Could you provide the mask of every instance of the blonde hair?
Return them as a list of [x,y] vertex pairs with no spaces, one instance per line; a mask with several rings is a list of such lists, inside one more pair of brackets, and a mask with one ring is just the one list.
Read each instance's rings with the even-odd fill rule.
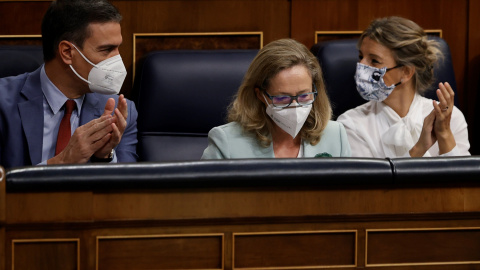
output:
[[443,58],[443,55],[439,48],[438,42],[428,39],[426,34],[422,28],[414,22],[405,18],[392,16],[378,19],[372,21],[368,28],[362,34],[358,43],[359,48],[365,36],[392,50],[397,65],[406,66],[410,66],[415,68],[415,73],[413,77],[413,81],[416,91],[423,94],[435,80],[434,73],[434,66],[438,60]]
[[331,118],[332,112],[326,91],[321,69],[316,58],[303,44],[291,39],[281,39],[270,43],[260,50],[250,65],[245,75],[242,83],[233,101],[229,106],[228,117],[229,122],[237,122],[243,127],[244,131],[254,133],[259,142],[262,146],[267,147],[272,143],[271,134],[274,124],[265,111],[265,104],[258,99],[255,92],[255,88],[259,88],[261,91],[266,90],[269,86],[270,80],[283,70],[299,65],[306,67],[318,92],[316,99],[312,105],[312,109],[304,125],[299,133],[302,139],[316,145],[320,140],[322,132]]

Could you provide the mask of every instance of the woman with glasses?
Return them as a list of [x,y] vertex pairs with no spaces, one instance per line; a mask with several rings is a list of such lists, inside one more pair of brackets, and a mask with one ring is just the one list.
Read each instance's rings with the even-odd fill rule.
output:
[[470,155],[467,126],[464,116],[459,109],[454,106],[454,93],[449,83],[440,83],[436,92],[439,102],[421,96],[434,81],[433,67],[442,56],[437,41],[429,40],[423,29],[412,21],[397,16],[374,20],[361,36],[358,43],[359,55],[355,77],[358,92],[368,102],[339,116],[337,120],[345,125],[352,150],[352,155],[356,157],[374,157],[379,158]]
[[213,128],[209,133],[209,144],[203,154],[202,159],[264,158],[330,157],[350,156],[350,148],[344,127],[339,123],[331,121],[331,108],[326,93],[321,70],[316,58],[305,46],[291,39],[282,39],[273,42],[262,48],[252,62],[246,74],[234,100],[229,107],[228,116],[228,124]]

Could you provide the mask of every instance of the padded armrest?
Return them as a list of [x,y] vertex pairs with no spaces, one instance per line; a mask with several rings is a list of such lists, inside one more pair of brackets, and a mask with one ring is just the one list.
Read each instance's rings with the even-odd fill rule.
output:
[[480,157],[474,156],[467,156],[463,157],[447,157],[413,158],[409,158],[393,159],[391,160],[395,183],[400,184],[413,183],[417,184],[428,183],[455,183],[476,182],[480,183]]
[[240,187],[273,187],[296,186],[303,187],[352,184],[356,185],[381,184],[391,184],[393,180],[391,168],[389,161],[380,159],[340,158],[318,158],[316,159],[266,159],[226,160],[207,160],[188,162],[112,164],[99,165],[95,164],[58,166],[47,166],[25,167],[12,169],[7,172],[7,192],[14,192],[50,190],[68,191],[89,190],[141,189],[162,188]]

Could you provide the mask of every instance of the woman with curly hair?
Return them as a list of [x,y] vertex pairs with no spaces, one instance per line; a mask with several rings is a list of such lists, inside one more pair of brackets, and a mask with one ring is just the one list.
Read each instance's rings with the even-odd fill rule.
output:
[[449,83],[439,83],[436,93],[439,102],[421,96],[434,81],[434,65],[443,57],[436,41],[428,40],[424,30],[411,20],[399,17],[388,17],[374,20],[362,34],[358,42],[359,56],[355,78],[358,93],[368,102],[339,116],[338,121],[344,124],[352,150],[352,156],[359,157],[391,158],[400,157],[455,156],[470,155],[467,126],[464,116],[459,109],[454,106],[454,93]]

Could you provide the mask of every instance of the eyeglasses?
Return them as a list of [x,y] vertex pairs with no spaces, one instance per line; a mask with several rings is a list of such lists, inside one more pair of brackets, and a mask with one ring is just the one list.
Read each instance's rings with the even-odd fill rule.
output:
[[274,107],[284,108],[290,106],[294,99],[299,105],[304,106],[309,105],[313,103],[318,93],[315,84],[313,84],[313,86],[314,92],[309,92],[294,96],[284,95],[280,95],[272,96],[265,91],[264,91],[268,98],[271,100]]

